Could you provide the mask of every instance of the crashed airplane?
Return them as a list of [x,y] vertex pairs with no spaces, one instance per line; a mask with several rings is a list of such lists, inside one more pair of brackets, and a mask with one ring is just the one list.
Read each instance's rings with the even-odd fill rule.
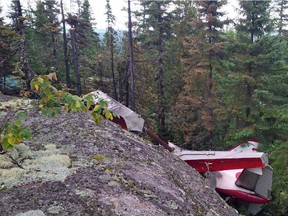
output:
[[233,203],[234,206],[245,206],[249,212],[254,215],[258,213],[263,205],[271,201],[271,197],[272,179],[273,171],[268,162],[268,158],[266,154],[262,152],[258,152],[259,143],[255,140],[250,140],[245,143],[240,144],[233,148],[227,151],[192,151],[182,149],[172,143],[167,143],[160,138],[144,126],[144,119],[139,115],[101,91],[95,91],[88,94],[93,96],[96,105],[101,98],[109,103],[107,109],[119,116],[111,120],[115,123],[119,125],[125,130],[137,132],[145,132],[165,148],[177,156],[197,171],[205,176],[209,181],[211,186],[229,203]]

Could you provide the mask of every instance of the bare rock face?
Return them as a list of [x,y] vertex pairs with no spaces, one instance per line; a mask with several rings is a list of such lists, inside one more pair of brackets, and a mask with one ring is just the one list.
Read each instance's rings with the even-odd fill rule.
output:
[[[94,215],[142,215],[156,216],[167,215],[225,215],[229,216],[238,215],[236,211],[227,205],[214,190],[213,191],[198,173],[174,155],[161,147],[155,146],[136,135],[121,129],[111,122],[105,121],[100,125],[96,125],[88,113],[78,113],[62,114],[52,118],[46,117],[35,111],[28,114],[25,124],[30,127],[33,133],[32,139],[20,144],[12,151],[0,156],[0,216],[16,216],[75,215],[83,216]],[[23,168],[18,167],[10,158],[13,157]]]

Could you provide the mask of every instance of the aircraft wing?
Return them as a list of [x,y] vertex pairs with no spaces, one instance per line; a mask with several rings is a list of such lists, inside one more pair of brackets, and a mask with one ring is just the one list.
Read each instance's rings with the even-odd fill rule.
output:
[[266,154],[261,152],[241,152],[235,151],[237,152],[229,151],[192,151],[185,150],[177,153],[177,155],[184,161],[199,172],[204,173],[209,171],[212,172],[226,170],[240,169],[251,168],[262,168],[268,166],[268,158]]
[[108,102],[108,109],[119,116],[119,118],[114,118],[114,122],[120,125],[121,127],[130,131],[133,131],[142,132],[144,128],[144,120],[141,116],[119,102],[112,98],[108,95],[99,90],[90,93],[87,95],[92,95],[95,103],[96,105],[100,99],[102,99]]

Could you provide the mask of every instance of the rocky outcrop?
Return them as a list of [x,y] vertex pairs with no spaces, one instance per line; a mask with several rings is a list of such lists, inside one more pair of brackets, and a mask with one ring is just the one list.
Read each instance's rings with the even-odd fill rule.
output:
[[210,216],[214,215],[229,216],[238,215],[236,211],[227,205],[214,190],[210,188],[201,175],[171,153],[159,146],[154,145],[136,135],[121,129],[116,125],[108,121],[104,121],[101,125],[95,125],[88,113],[78,113],[62,114],[52,118],[44,116],[38,112],[29,112],[25,124],[30,127],[33,133],[33,138],[18,145],[14,150],[0,156],[0,182],[1,186],[0,197],[0,216],[65,215],[153,215],[203,215]]

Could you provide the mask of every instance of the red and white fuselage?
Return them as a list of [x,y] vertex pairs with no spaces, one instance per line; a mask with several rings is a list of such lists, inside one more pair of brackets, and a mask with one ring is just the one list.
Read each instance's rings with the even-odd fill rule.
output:
[[270,201],[270,194],[272,186],[272,169],[268,164],[268,158],[265,153],[257,151],[258,146],[258,142],[254,140],[251,140],[246,143],[238,145],[228,151],[194,151],[184,150],[170,143],[168,144],[150,131],[144,127],[144,120],[136,113],[127,107],[123,105],[106,94],[98,90],[88,94],[93,96],[93,98],[96,105],[102,98],[109,103],[107,109],[118,115],[118,117],[113,118],[113,122],[119,125],[126,130],[140,132],[144,131],[161,145],[178,156],[184,161],[199,172],[204,175],[209,179],[211,186],[215,188],[219,193],[226,196],[226,197],[235,199],[247,204],[246,206],[251,213],[255,214],[260,211],[262,205]]
[[175,154],[192,167],[207,177],[212,185],[216,190],[218,192],[226,197],[232,197],[248,204],[248,209],[250,213],[255,214],[260,211],[262,205],[271,201],[272,175],[272,169],[268,164],[268,158],[266,154],[262,152],[258,152],[257,150],[259,143],[253,140],[237,146],[227,151],[195,151],[183,150],[172,144],[175,149]]

